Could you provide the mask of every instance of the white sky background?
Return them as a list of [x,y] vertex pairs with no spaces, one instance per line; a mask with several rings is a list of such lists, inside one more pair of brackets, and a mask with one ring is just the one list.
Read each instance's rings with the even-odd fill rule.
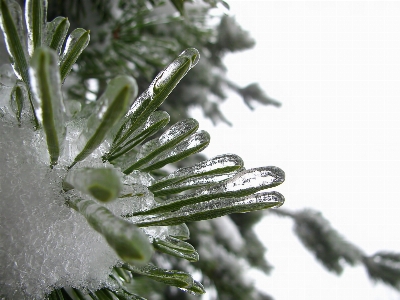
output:
[[[234,124],[232,128],[223,124],[213,127],[209,121],[203,119],[200,126],[211,133],[211,145],[203,152],[209,157],[224,153],[236,153],[244,159],[246,168],[275,164],[286,172],[286,182],[277,188],[286,198],[285,209],[294,210],[310,207],[321,211],[336,229],[368,254],[383,250],[400,251],[399,231],[400,171],[400,1],[383,2],[361,1],[254,1],[230,0],[231,12],[245,29],[249,30],[257,42],[255,49],[227,57],[228,76],[242,86],[258,81],[269,96],[283,103],[281,108],[259,106],[252,112],[234,94],[222,107],[223,114]],[[275,267],[270,277],[258,277],[257,284],[277,300],[358,299],[368,300],[387,299],[400,299],[400,294],[382,284],[372,285],[363,267],[346,267],[341,277],[326,272],[292,233],[291,219],[269,216],[257,226],[257,230],[268,249],[267,258]],[[201,120],[201,110],[193,110],[193,116]]]

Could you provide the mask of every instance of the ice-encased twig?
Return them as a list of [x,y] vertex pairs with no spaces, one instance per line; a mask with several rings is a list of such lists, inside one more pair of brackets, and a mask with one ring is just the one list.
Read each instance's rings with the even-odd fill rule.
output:
[[107,209],[91,200],[86,200],[74,198],[68,201],[69,205],[84,216],[92,227],[104,237],[109,245],[113,248],[120,258],[129,263],[137,263],[141,264],[146,263],[150,260],[153,252],[153,248],[144,232],[132,223],[114,215]]
[[284,196],[274,190],[273,192],[265,192],[238,198],[225,198],[215,199],[210,201],[193,204],[182,208],[176,211],[146,217],[132,218],[131,221],[140,227],[151,226],[160,226],[175,225],[186,222],[205,220],[214,218],[233,213],[240,213],[264,209],[281,206],[284,202]]
[[251,169],[243,171],[226,181],[199,189],[192,193],[184,195],[178,196],[170,200],[167,200],[154,207],[144,211],[137,211],[124,216],[127,217],[138,215],[148,215],[176,210],[188,205],[211,200],[218,198],[240,197],[249,195],[264,189],[274,187],[282,183],[285,179],[285,175],[283,171],[277,167],[270,166]]

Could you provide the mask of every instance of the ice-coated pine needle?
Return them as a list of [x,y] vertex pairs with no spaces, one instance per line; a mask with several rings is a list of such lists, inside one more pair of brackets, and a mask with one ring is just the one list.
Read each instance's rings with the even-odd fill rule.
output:
[[191,189],[195,189],[200,188],[206,186],[210,186],[219,182],[227,180],[233,177],[240,172],[245,170],[243,167],[235,171],[223,174],[210,175],[206,175],[198,177],[194,177],[186,179],[175,184],[170,185],[160,190],[153,192],[154,196],[158,197],[163,196],[175,194]]
[[127,174],[149,162],[158,155],[164,151],[175,146],[176,145],[198,129],[199,123],[194,119],[191,118],[180,121],[173,125],[158,138],[149,141],[142,145],[139,151],[136,155],[130,155],[129,151],[121,160],[115,163],[118,167],[119,166],[125,170],[124,172]]
[[28,37],[28,48],[29,54],[31,57],[36,49],[42,46],[45,36],[47,12],[47,0],[26,0],[25,5],[25,17],[27,25]]
[[263,192],[248,196],[236,198],[222,198],[190,205],[173,212],[169,212],[152,216],[140,218],[139,220],[131,220],[138,226],[157,226],[176,225],[182,223],[210,219],[233,213],[241,213],[281,206],[284,202],[284,197],[279,193],[274,191],[272,192]]
[[185,259],[191,262],[197,262],[199,259],[199,255],[191,245],[185,242],[181,241],[180,242],[188,245],[188,247],[182,249],[182,247],[176,247],[175,243],[167,239],[162,239],[156,238],[158,239],[154,239],[153,244],[154,248],[159,251],[176,257]]
[[130,150],[134,147],[139,144],[147,138],[153,135],[163,128],[169,123],[170,117],[168,113],[164,111],[154,111],[149,117],[145,123],[136,130],[118,147],[114,149],[110,149],[109,154],[105,158],[108,160],[112,160],[122,155]]
[[71,167],[78,162],[84,159],[96,149],[105,139],[106,135],[115,124],[121,119],[131,103],[136,96],[137,92],[137,85],[135,80],[129,76],[123,75],[115,78],[110,81],[105,92],[97,102],[97,105],[87,121],[87,124],[82,132],[79,136],[77,142],[79,154],[76,157]]
[[119,196],[122,186],[119,175],[115,169],[107,168],[80,168],[70,170],[66,176],[64,186],[68,187],[72,187],[80,191],[89,195],[102,202],[109,202],[115,200]]
[[[144,166],[139,169],[145,171],[149,171],[161,168],[166,165],[172,163],[179,161],[191,155],[199,152],[206,148],[210,142],[210,135],[205,131],[199,131],[182,141],[173,148],[166,150]],[[126,173],[126,170],[123,171]]]
[[21,124],[21,119],[22,111],[24,107],[24,103],[25,99],[28,99],[28,93],[24,84],[20,82],[18,82],[14,87],[11,93],[11,95],[10,104],[11,108],[15,114],[19,125]]
[[50,156],[51,165],[56,164],[64,142],[66,132],[64,124],[65,110],[63,103],[61,91],[61,84],[58,66],[58,57],[54,50],[44,47],[37,49],[33,55],[31,62],[31,72],[30,72],[34,103],[34,107],[36,115],[45,132],[48,149]]
[[54,50],[59,54],[60,54],[62,46],[65,40],[68,30],[70,26],[70,23],[67,18],[63,17],[57,17],[52,21],[47,23],[46,28],[47,35],[46,36],[46,42],[45,40],[46,45]]
[[87,46],[90,40],[90,30],[86,30],[81,28],[77,28],[69,35],[66,44],[64,51],[61,57],[60,64],[60,71],[62,83],[68,75],[71,70],[73,65],[77,60],[83,51]]
[[147,237],[142,230],[130,222],[127,221],[114,215],[106,208],[98,204],[91,200],[75,199],[69,199],[69,205],[83,215],[91,226],[104,237],[109,245],[113,248],[120,258],[129,263],[136,263],[140,264],[147,263],[150,259],[153,253],[153,249]]
[[240,169],[244,164],[242,159],[238,156],[234,154],[224,154],[212,158],[198,163],[190,167],[181,168],[158,180],[153,184],[149,188],[153,193],[162,189],[166,187],[183,181],[190,178],[201,177],[208,175],[215,175],[224,174]]
[[15,73],[18,78],[28,84],[29,83],[28,68],[28,58],[25,32],[22,15],[22,10],[16,1],[12,0],[0,0],[0,7],[1,11],[0,20],[0,25],[5,37],[5,41],[9,56]]
[[274,187],[284,182],[285,176],[284,172],[280,169],[272,166],[262,167],[246,170],[225,181],[212,186],[208,186],[199,189],[194,192],[173,198],[160,203],[159,204],[144,211],[133,212],[126,216],[147,215],[175,210],[179,209],[185,206],[214,199],[221,198],[240,197],[250,195],[264,189]]
[[189,70],[195,66],[199,60],[200,56],[199,51],[193,48],[189,48],[182,52],[173,62],[157,75],[146,91],[134,102],[121,125],[120,129],[116,135],[113,146],[117,147],[123,143],[130,135],[134,131],[149,117],[149,115],[159,107]]
[[142,267],[140,266],[136,266],[125,264],[122,267],[134,273],[144,275],[156,281],[157,281],[180,288],[185,289],[189,289],[196,285],[197,294],[201,294],[205,293],[204,287],[203,289],[201,285],[198,285],[191,275],[185,272],[174,270],[167,270],[159,268],[151,264]]

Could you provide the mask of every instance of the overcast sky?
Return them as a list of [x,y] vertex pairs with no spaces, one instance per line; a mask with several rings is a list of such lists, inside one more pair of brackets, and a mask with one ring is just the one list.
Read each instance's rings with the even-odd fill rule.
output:
[[[382,249],[400,252],[399,229],[400,171],[400,1],[383,2],[361,1],[250,1],[230,0],[231,12],[245,29],[249,30],[257,42],[256,49],[227,57],[228,76],[242,86],[258,81],[269,96],[283,103],[281,108],[258,106],[254,112],[249,111],[238,97],[232,96],[222,107],[223,114],[234,124],[232,128],[222,124],[214,128],[208,120],[201,121],[201,128],[211,132],[211,145],[203,152],[210,157],[224,153],[236,153],[244,159],[247,168],[265,165],[277,165],[286,172],[286,182],[277,188],[286,198],[285,208],[291,210],[311,207],[321,211],[338,231],[370,255]],[[372,285],[362,267],[346,267],[341,278],[326,272],[292,233],[292,221],[269,216],[256,228],[268,248],[267,257],[275,268],[270,277],[260,278],[257,284],[277,299],[315,300],[324,299],[400,299],[400,294],[381,284]],[[200,120],[201,110],[194,110],[193,115]]]

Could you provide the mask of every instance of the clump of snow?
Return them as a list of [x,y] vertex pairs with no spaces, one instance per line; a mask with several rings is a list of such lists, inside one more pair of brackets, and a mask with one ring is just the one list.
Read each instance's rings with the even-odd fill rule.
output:
[[[104,286],[109,286],[108,279],[111,269],[120,261],[114,251],[109,247],[104,238],[90,227],[83,216],[66,206],[64,194],[61,183],[67,171],[67,165],[62,163],[70,159],[60,159],[61,163],[53,169],[49,169],[49,163],[47,149],[42,135],[28,127],[22,128],[0,121],[0,266],[0,298],[11,299],[41,299],[55,287],[70,286],[80,288],[87,288],[95,290]],[[99,164],[99,159],[88,158],[84,164]]]

